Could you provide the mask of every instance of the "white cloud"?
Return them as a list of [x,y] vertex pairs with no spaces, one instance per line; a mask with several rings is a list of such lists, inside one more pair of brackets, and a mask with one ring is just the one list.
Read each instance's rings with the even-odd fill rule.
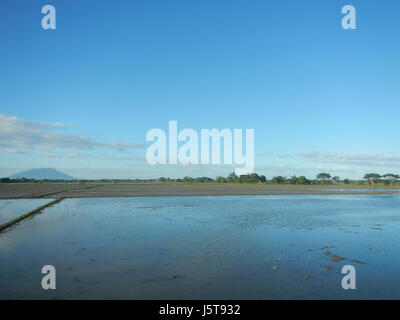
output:
[[107,148],[119,151],[123,151],[130,148],[136,148],[141,147],[141,145],[133,142],[107,142],[103,144]]
[[40,155],[49,158],[66,158],[70,159],[77,158],[83,155],[82,153],[77,152],[73,151],[61,153],[62,152],[53,152],[43,151],[45,152],[41,152]]
[[330,167],[318,165],[317,167],[316,165],[316,169],[320,170],[318,171],[333,172],[331,171],[338,173],[353,173],[357,172],[355,170],[350,168],[346,166],[336,166]]
[[[318,163],[333,163],[347,165],[376,166],[400,166],[400,155],[395,155],[379,153],[332,153],[310,152],[301,152],[296,155],[306,159],[308,159]],[[336,170],[343,170],[347,168],[346,166],[341,166]]]
[[[104,148],[112,150],[121,151],[139,147],[139,144],[132,142],[120,142],[112,141],[103,143],[95,141],[86,135],[78,134],[71,134],[61,133],[53,130],[72,126],[73,125],[60,122],[50,123],[27,120],[5,115],[0,113],[0,152],[13,153],[17,153],[32,150],[39,150],[43,151],[45,156],[51,156],[55,157],[61,155],[53,151],[60,148],[66,149],[91,150],[94,148]],[[73,157],[72,152],[68,157]]]
[[332,170],[347,172],[352,171],[354,170],[350,169],[346,166],[337,166],[332,168],[334,169]]
[[[0,145],[0,152],[9,153],[9,154],[13,154],[22,153],[17,149],[15,148],[3,147]],[[0,143],[1,144],[1,141]]]

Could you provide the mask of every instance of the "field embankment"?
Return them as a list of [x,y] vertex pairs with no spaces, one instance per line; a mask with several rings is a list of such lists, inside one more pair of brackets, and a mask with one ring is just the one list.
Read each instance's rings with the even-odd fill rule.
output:
[[169,183],[135,184],[89,184],[85,185],[62,183],[50,183],[38,184],[21,183],[17,184],[0,184],[0,199],[12,199],[53,198],[57,197],[74,198],[126,197],[145,197],[168,196],[220,196],[243,195],[295,195],[330,194],[398,194],[400,189],[376,187],[365,186],[361,187],[336,185],[280,185],[258,184],[218,184],[214,183],[194,184]]

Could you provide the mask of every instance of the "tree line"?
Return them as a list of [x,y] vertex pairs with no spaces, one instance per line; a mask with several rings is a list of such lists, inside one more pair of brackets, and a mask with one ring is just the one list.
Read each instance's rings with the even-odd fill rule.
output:
[[266,176],[255,173],[237,176],[233,171],[226,177],[220,176],[214,179],[207,177],[191,177],[187,176],[183,178],[174,179],[162,177],[155,179],[109,179],[87,180],[61,180],[39,179],[32,179],[20,178],[16,179],[8,178],[0,178],[0,183],[53,183],[57,182],[62,183],[78,183],[82,184],[89,183],[136,183],[159,182],[166,183],[170,182],[183,183],[236,183],[259,184],[290,185],[313,185],[334,184],[373,185],[382,184],[386,186],[392,186],[400,184],[400,175],[389,173],[381,175],[376,173],[366,173],[363,180],[358,180],[342,179],[337,176],[332,176],[328,173],[318,173],[314,179],[309,179],[304,176],[297,176],[295,175],[291,177],[277,176],[267,179]]
[[207,177],[199,177],[195,178],[187,176],[181,179],[174,179],[162,177],[157,180],[160,182],[172,182],[195,183],[248,183],[255,184],[259,183],[285,185],[305,185],[338,184],[351,184],[362,185],[366,184],[373,185],[381,183],[385,185],[397,185],[400,181],[400,175],[392,174],[387,174],[381,175],[374,173],[368,173],[364,175],[364,180],[360,180],[342,179],[337,176],[332,176],[328,173],[318,173],[314,179],[309,179],[304,176],[297,176],[295,175],[291,177],[277,176],[268,179],[263,175],[259,175],[256,173],[238,176],[233,172],[226,177],[220,176],[214,179]]

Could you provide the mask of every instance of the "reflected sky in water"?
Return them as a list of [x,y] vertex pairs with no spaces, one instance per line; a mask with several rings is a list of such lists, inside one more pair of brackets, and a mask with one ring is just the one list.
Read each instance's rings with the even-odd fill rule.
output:
[[52,200],[46,199],[24,199],[16,200],[0,200],[0,225],[5,223],[21,215],[42,205]]
[[[400,253],[399,249],[400,197],[393,195],[301,195],[295,196],[248,196],[67,199],[6,232],[0,233],[0,299],[6,299],[217,299],[387,299],[400,298]],[[52,291],[41,290],[41,267],[46,264],[55,265],[57,272],[57,289]],[[348,264],[355,266],[357,274],[357,290],[345,290],[341,289],[341,268]]]

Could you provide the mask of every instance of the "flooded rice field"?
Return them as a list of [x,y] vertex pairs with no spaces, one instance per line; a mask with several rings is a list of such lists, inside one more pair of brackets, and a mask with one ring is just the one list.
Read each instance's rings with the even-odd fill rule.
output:
[[0,200],[0,225],[18,217],[19,216],[31,210],[44,204],[50,201],[45,199],[21,199],[19,200]]
[[[125,198],[66,199],[0,234],[0,299],[360,299],[400,299],[400,197],[395,195],[279,195],[275,196],[208,196]],[[8,208],[31,210],[47,201],[37,200],[0,200],[0,218]],[[56,270],[56,290],[43,290],[41,286],[43,265],[53,265]],[[344,265],[353,265],[356,271],[356,290],[343,290],[341,283],[344,276],[341,272]]]

